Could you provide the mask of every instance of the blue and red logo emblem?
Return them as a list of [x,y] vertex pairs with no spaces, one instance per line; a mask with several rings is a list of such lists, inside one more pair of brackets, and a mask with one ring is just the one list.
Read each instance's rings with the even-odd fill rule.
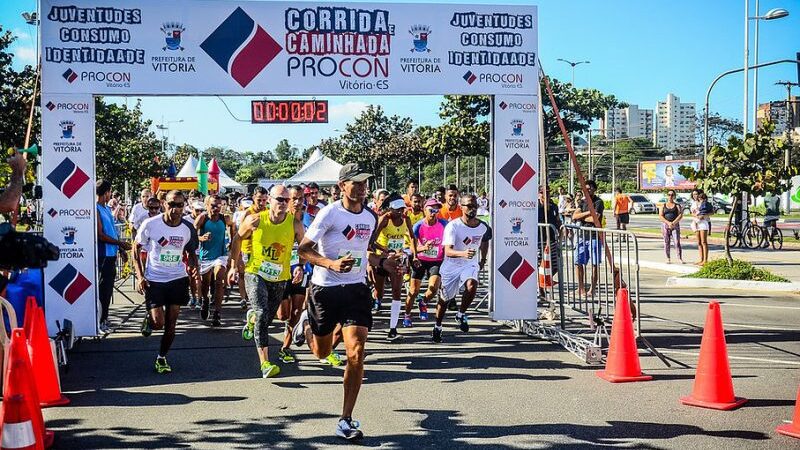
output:
[[84,185],[89,180],[89,176],[83,171],[69,158],[65,158],[46,178],[61,191],[66,197],[71,199]]
[[462,77],[468,84],[472,85],[477,78],[477,77],[473,72],[469,71],[467,71]]
[[50,281],[49,285],[62,297],[70,304],[74,304],[86,290],[91,287],[91,282],[73,266],[69,263]]
[[503,167],[499,171],[505,180],[511,184],[514,189],[518,191],[524,187],[531,179],[535,175],[535,171],[520,155],[515,153]]
[[227,73],[244,89],[283,49],[280,45],[239,6],[235,11],[221,24],[201,43],[200,47]]
[[166,46],[161,49],[165,51],[168,50],[172,51],[179,50],[183,51],[185,49],[181,45],[181,40],[182,34],[185,30],[182,24],[177,22],[168,22],[163,24],[160,29],[165,35],[165,42]]
[[533,266],[524,259],[516,250],[498,269],[501,274],[510,282],[515,289],[517,289],[533,274],[534,270]]

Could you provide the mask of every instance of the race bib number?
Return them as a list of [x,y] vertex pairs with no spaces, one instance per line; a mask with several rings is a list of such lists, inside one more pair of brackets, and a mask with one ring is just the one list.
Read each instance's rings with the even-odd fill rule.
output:
[[291,255],[290,264],[291,266],[298,265],[300,260],[297,248],[293,248]]
[[177,266],[181,263],[182,259],[182,252],[178,250],[174,249],[162,249],[159,255],[159,262],[163,265],[167,267],[173,267]]
[[264,280],[274,282],[278,282],[283,271],[283,265],[278,264],[265,261],[264,260],[258,270],[259,274]]
[[389,239],[388,242],[388,250],[394,251],[398,251],[402,250],[404,242],[404,239]]
[[423,253],[426,257],[433,258],[437,258],[439,254],[439,250],[438,246],[434,246],[425,250]]
[[338,254],[337,259],[340,259],[348,255],[352,257],[354,260],[352,271],[360,271],[363,266],[364,262],[364,251],[357,251],[342,249],[340,249]]

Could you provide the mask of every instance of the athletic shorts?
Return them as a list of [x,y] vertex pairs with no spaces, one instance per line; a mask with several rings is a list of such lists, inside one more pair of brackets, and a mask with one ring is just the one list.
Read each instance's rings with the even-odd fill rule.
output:
[[308,285],[308,277],[305,273],[300,283],[295,284],[290,280],[286,282],[286,287],[284,291],[284,298],[289,298],[296,295],[305,295],[306,289]]
[[438,276],[440,271],[440,267],[443,261],[433,261],[419,260],[420,266],[417,268],[412,265],[412,278],[416,280],[423,280],[427,273],[428,277]]
[[215,267],[223,267],[223,268],[227,266],[228,259],[228,255],[224,255],[212,260],[200,260],[200,274],[203,275],[209,272]]
[[616,214],[617,223],[620,224],[629,224],[629,213],[621,213],[617,215]]
[[479,266],[471,264],[469,265],[457,266],[447,270],[441,270],[441,288],[444,294],[446,302],[457,296],[462,285],[463,285],[470,279],[478,281]]
[[602,263],[602,246],[599,239],[580,239],[576,247],[574,256],[576,265],[586,265],[591,261],[592,266],[596,266]]
[[185,277],[167,282],[160,282],[148,281],[149,287],[145,291],[145,301],[148,309],[172,305],[183,306],[187,305],[189,301],[189,277]]
[[370,290],[366,284],[360,283],[324,287],[312,284],[307,309],[310,327],[314,335],[325,336],[333,332],[337,324],[344,326],[362,326],[371,329],[372,325],[372,298]]

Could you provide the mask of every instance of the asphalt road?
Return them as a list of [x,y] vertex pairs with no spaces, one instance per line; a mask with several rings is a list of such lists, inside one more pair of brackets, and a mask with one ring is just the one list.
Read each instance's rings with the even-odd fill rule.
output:
[[[362,446],[385,448],[654,448],[706,449],[799,448],[800,442],[773,433],[775,427],[791,416],[800,377],[800,296],[775,296],[662,288],[665,275],[642,272],[643,334],[673,362],[671,368],[642,350],[642,369],[656,377],[652,382],[612,385],[594,376],[594,370],[555,344],[533,339],[488,320],[485,314],[474,315],[470,334],[458,333],[451,319],[445,329],[445,342],[435,345],[429,340],[430,324],[416,323],[400,344],[385,343],[387,313],[380,316],[368,343],[366,378],[355,414],[367,436]],[[43,411],[48,427],[56,431],[58,449],[166,448],[229,449],[342,447],[333,435],[341,400],[341,369],[322,366],[302,349],[299,364],[286,367],[277,379],[261,380],[253,344],[240,339],[241,314],[238,306],[228,302],[223,315],[224,328],[212,330],[201,324],[195,312],[184,310],[170,360],[174,373],[160,376],[152,371],[159,335],[144,339],[137,333],[142,310],[106,339],[82,341],[71,354],[70,372],[62,374],[62,385],[72,404]],[[722,301],[736,394],[751,399],[742,409],[726,412],[681,406],[677,398],[690,392],[708,299]],[[131,311],[134,305],[118,303],[112,312],[117,323]]]

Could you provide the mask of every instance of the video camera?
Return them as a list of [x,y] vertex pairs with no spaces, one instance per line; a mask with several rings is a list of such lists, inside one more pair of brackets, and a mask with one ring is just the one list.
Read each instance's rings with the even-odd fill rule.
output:
[[59,248],[51,243],[43,237],[27,233],[19,233],[14,230],[10,223],[0,223],[0,269],[7,270],[16,270],[28,268],[42,268],[46,267],[48,261],[54,261],[59,259]]

